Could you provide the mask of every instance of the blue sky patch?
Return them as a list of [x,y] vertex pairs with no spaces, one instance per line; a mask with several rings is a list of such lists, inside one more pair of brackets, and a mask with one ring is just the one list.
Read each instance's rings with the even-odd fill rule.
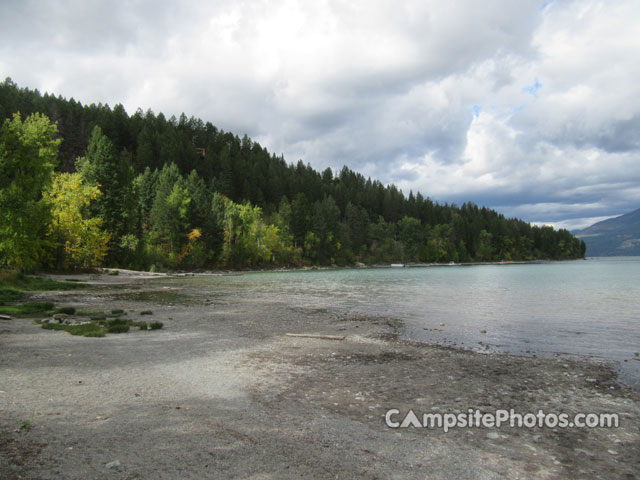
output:
[[535,97],[538,98],[538,92],[542,85],[537,78],[536,78],[533,84],[534,85],[526,86],[523,88],[523,92],[530,94]]

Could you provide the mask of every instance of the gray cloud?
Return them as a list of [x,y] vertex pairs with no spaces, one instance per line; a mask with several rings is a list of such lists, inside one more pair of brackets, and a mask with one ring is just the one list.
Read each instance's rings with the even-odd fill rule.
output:
[[0,18],[0,76],[10,76],[20,85],[72,97],[85,103],[123,103],[131,114],[137,108],[198,116],[238,135],[245,133],[293,163],[300,158],[319,169],[347,166],[374,177],[446,202],[473,201],[534,222],[571,226],[636,209],[640,203],[640,96],[637,25],[640,18],[640,4],[632,0],[543,2],[498,0],[449,2],[416,0],[362,2],[240,1],[193,2],[133,1],[120,4],[104,1],[47,1],[4,1]]

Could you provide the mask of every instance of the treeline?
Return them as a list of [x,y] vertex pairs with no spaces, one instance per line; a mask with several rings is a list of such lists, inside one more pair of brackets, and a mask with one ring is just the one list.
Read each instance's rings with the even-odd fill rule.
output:
[[[9,78],[0,84],[0,119],[4,120],[0,150],[0,207],[5,225],[0,227],[0,265],[17,264],[8,260],[18,224],[15,200],[7,200],[20,180],[13,168],[25,172],[27,149],[17,146],[20,130],[41,136],[38,141],[52,152],[43,162],[50,166],[38,187],[30,186],[31,203],[40,204],[42,228],[34,230],[45,245],[22,263],[31,267],[74,268],[100,264],[141,269],[195,269],[221,267],[237,268],[280,265],[476,261],[583,258],[586,246],[567,231],[534,226],[467,202],[460,206],[438,203],[411,191],[407,197],[397,187],[367,178],[345,167],[337,174],[328,169],[320,173],[305,163],[289,164],[245,136],[241,138],[194,117],[166,118],[163,114],[138,110],[130,117],[122,106],[88,105],[16,86]],[[12,228],[7,218],[16,217]],[[23,202],[29,196],[21,192]]]

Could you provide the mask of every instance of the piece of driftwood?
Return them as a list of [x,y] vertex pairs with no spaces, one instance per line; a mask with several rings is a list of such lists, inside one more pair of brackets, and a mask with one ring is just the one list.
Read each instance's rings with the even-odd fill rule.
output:
[[9,316],[4,315],[0,315],[0,320],[10,320],[13,319]]
[[344,340],[345,336],[337,335],[330,335],[308,334],[301,334],[287,333],[284,335],[291,337],[296,337],[315,338],[319,339],[338,340]]

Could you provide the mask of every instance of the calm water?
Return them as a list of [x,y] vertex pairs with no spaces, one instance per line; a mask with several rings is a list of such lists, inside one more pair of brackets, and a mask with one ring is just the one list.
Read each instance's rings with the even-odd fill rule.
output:
[[332,309],[358,314],[381,315],[405,320],[404,337],[414,340],[486,351],[545,356],[582,356],[617,362],[622,379],[636,388],[640,387],[640,359],[634,354],[640,350],[640,257],[604,258],[582,261],[519,265],[454,266],[394,269],[363,269],[251,274],[227,277],[205,277],[214,289],[238,295],[256,296],[266,301],[284,301],[297,306]]

